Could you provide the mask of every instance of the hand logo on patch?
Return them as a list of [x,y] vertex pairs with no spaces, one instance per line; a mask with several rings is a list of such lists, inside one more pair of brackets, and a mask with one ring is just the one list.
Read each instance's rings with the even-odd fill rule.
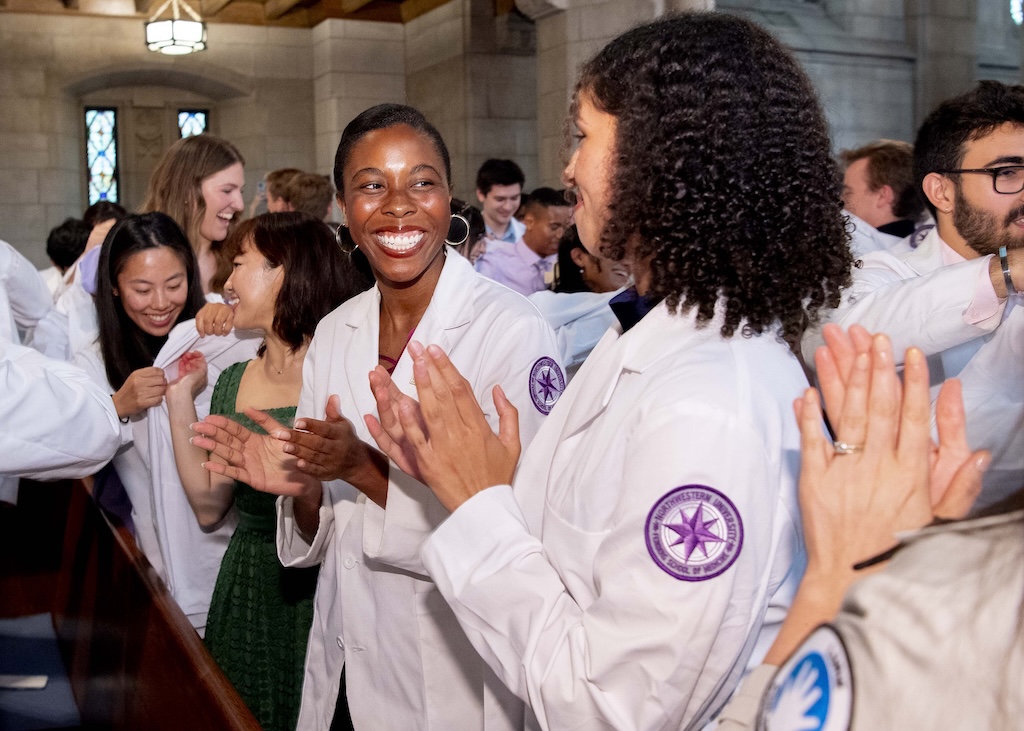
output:
[[823,660],[820,654],[814,653],[805,658],[780,688],[768,719],[767,727],[768,731],[822,731],[828,714],[829,688]]

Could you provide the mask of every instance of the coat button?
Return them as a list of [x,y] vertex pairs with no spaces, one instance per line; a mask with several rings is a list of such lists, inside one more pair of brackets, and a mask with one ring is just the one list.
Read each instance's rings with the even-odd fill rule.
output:
[[355,561],[351,556],[344,558],[343,564],[346,569],[352,569],[355,565]]
[[337,643],[339,648],[342,649],[345,647],[344,642],[341,636],[337,636]]

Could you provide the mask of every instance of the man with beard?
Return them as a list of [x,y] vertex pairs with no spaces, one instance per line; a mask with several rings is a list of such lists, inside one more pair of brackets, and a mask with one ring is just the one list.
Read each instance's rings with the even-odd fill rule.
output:
[[[1024,298],[1017,290],[1024,291],[1024,87],[983,80],[975,89],[941,104],[921,125],[914,148],[914,175],[937,222],[913,251],[898,255],[880,251],[864,255],[840,307],[827,317],[845,328],[855,323],[892,337],[894,353],[903,354],[908,346],[917,346],[926,353],[932,381],[933,408],[939,385],[947,378],[958,377],[962,384],[971,449],[990,449],[994,458],[975,510],[994,504],[1024,483]],[[818,328],[805,334],[801,348],[808,364],[822,339]]]

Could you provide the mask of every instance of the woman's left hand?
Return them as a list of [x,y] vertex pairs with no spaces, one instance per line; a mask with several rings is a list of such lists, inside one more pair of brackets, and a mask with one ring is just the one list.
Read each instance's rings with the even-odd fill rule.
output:
[[224,336],[232,330],[234,310],[231,306],[223,303],[210,302],[204,305],[196,315],[196,327],[199,335],[204,337],[209,335]]
[[[449,511],[453,511],[475,494],[491,486],[511,483],[521,452],[518,429],[518,413],[499,386],[494,387],[493,395],[499,418],[499,434],[494,434],[474,396],[471,386],[437,345],[426,348],[413,341],[408,348],[414,362],[414,374],[419,400],[403,399],[398,405],[398,424],[378,423],[385,438],[375,436],[381,449],[398,464],[402,460],[414,459],[422,478]],[[375,391],[375,396],[387,395],[388,389],[380,388]]]

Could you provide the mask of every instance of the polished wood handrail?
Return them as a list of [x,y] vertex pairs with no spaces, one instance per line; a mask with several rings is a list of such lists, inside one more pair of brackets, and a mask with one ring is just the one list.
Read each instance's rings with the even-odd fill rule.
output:
[[72,486],[62,565],[53,612],[54,623],[83,723],[90,728],[166,730],[195,729],[259,730],[260,726],[215,662],[126,527],[114,524],[95,504],[86,483],[78,482]]

